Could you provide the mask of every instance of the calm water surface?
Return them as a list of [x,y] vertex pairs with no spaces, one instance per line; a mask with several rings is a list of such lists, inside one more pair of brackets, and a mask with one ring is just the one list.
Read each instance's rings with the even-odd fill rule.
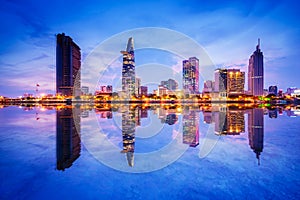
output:
[[125,105],[114,106],[102,105],[92,109],[87,106],[79,105],[72,108],[62,107],[40,107],[30,108],[13,106],[0,109],[1,124],[0,129],[0,199],[7,199],[242,199],[300,199],[300,173],[299,168],[300,160],[300,117],[298,108],[257,108],[253,109],[235,106],[217,105],[200,107],[196,106],[161,106],[141,107]]

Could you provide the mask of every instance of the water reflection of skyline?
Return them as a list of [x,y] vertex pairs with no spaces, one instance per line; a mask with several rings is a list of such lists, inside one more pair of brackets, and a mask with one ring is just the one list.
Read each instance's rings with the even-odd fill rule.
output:
[[81,111],[79,107],[70,108],[64,107],[66,108],[57,109],[56,112],[56,151],[57,163],[56,168],[59,170],[65,170],[65,168],[71,167],[73,162],[80,156],[81,147],[80,130],[80,117]]
[[[125,154],[128,166],[134,167],[134,160],[136,128],[141,125],[141,118],[148,118],[148,111],[153,112],[159,118],[161,123],[171,126],[178,123],[180,114],[182,117],[182,143],[190,146],[188,147],[198,147],[200,138],[200,113],[202,113],[204,123],[209,124],[214,124],[214,130],[215,134],[221,137],[230,136],[237,136],[246,132],[245,128],[247,125],[249,146],[254,153],[259,163],[260,156],[263,150],[264,144],[264,116],[267,115],[271,118],[276,118],[278,113],[285,111],[288,116],[297,116],[292,112],[298,109],[292,108],[274,108],[270,109],[262,108],[251,108],[243,106],[231,105],[216,105],[194,106],[163,106],[157,105],[153,106],[127,105],[112,106],[108,105],[100,105],[94,108],[96,114],[101,118],[107,120],[113,120],[113,115],[117,113],[121,113],[121,124],[122,148],[120,152]],[[57,169],[60,170],[71,167],[73,162],[75,162],[80,155],[81,146],[80,137],[80,118],[88,118],[90,108],[85,107],[79,106],[70,108],[64,107],[57,109],[56,114],[57,136],[56,140],[57,150]]]

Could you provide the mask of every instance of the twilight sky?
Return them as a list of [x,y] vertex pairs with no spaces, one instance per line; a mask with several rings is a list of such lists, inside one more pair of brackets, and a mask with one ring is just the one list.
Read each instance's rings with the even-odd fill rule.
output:
[[[142,1],[135,0],[127,1],[73,1],[67,0],[37,1],[33,0],[21,1],[11,0],[7,1],[1,0],[0,16],[1,18],[0,45],[0,95],[15,97],[26,93],[34,93],[36,83],[40,83],[40,91],[46,93],[55,93],[55,51],[56,45],[55,34],[63,32],[72,37],[82,50],[82,61],[84,62],[87,55],[101,43],[116,34],[130,29],[148,27],[159,27],[171,29],[186,35],[200,44],[204,48],[216,67],[235,67],[247,72],[248,59],[255,49],[257,38],[261,38],[261,48],[264,54],[265,88],[271,85],[277,85],[285,91],[288,86],[300,87],[300,68],[298,60],[300,53],[300,7],[297,2],[289,1],[232,1],[228,2],[215,0],[205,1],[198,0]],[[141,57],[147,55],[141,51],[140,62],[136,59],[137,69],[139,64],[144,64]],[[177,68],[182,66],[179,60]],[[124,41],[124,50],[127,41]],[[137,46],[139,41],[135,41]]]

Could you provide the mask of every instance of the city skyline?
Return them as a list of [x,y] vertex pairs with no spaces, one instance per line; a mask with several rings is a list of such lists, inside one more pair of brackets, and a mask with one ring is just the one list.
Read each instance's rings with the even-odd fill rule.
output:
[[[297,56],[300,52],[297,46],[300,40],[299,31],[299,15],[297,11],[298,6],[288,2],[263,2],[257,1],[240,2],[229,2],[218,1],[209,3],[193,1],[186,5],[183,1],[145,2],[132,1],[126,4],[105,2],[85,4],[85,3],[64,2],[62,6],[57,9],[55,1],[48,5],[31,1],[17,3],[4,1],[1,16],[7,20],[1,22],[2,30],[11,30],[1,32],[1,53],[0,72],[1,76],[0,95],[15,97],[27,93],[34,93],[36,82],[40,85],[40,91],[44,93],[55,93],[55,53],[55,44],[54,39],[56,33],[64,32],[72,37],[76,43],[80,45],[82,50],[82,61],[84,61],[87,55],[102,41],[117,33],[134,28],[154,26],[167,28],[181,32],[192,38],[204,47],[217,67],[236,67],[246,72],[248,64],[249,52],[253,52],[253,47],[256,43],[257,38],[261,38],[265,57],[265,70],[269,70],[265,78],[265,88],[271,85],[277,85],[279,89],[285,89],[292,86],[299,87],[299,81],[297,75],[299,71]],[[126,17],[120,18],[113,14],[121,12],[133,8],[135,12],[127,13]],[[177,69],[182,64],[177,60],[172,60],[170,66]],[[143,59],[135,61],[137,68],[143,63]],[[159,18],[165,20],[156,20],[159,15],[164,16]],[[61,9],[67,4],[69,9]],[[62,14],[69,16],[61,19]],[[158,9],[145,9],[150,7]],[[31,10],[36,11],[34,15]],[[134,20],[135,23],[128,23]]]
[[[178,82],[170,78],[166,81],[162,81],[158,88],[153,90],[149,95],[156,95],[162,97],[166,95],[170,97],[180,95],[180,91],[186,95],[192,94],[197,95],[208,96],[212,99],[221,101],[228,100],[233,97],[241,97],[245,95],[250,95],[254,97],[271,95],[274,95],[274,91],[271,91],[270,87],[276,87],[276,91],[278,86],[270,86],[269,89],[264,89],[264,59],[263,54],[260,48],[260,39],[258,39],[258,43],[255,50],[249,59],[248,70],[248,89],[245,88],[245,73],[239,69],[231,68],[219,68],[214,71],[214,80],[204,80],[202,91],[199,87],[199,76],[201,76],[199,68],[199,59],[194,56],[182,61],[182,90],[178,90]],[[74,42],[70,36],[65,35],[64,33],[56,35],[56,95],[60,96],[71,97],[78,99],[81,97],[92,95],[89,91],[89,87],[85,86],[81,86],[81,56],[80,47]],[[148,85],[146,86],[141,85],[142,79],[136,76],[135,67],[134,40],[131,36],[127,41],[126,50],[119,51],[123,55],[122,68],[122,89],[113,91],[114,85],[98,85],[100,90],[96,89],[94,94],[96,98],[106,99],[111,97],[113,92],[122,99],[130,99],[135,98],[148,97]],[[299,90],[291,87],[287,89],[287,95],[297,95]],[[26,93],[21,97],[26,98],[31,98],[35,95]],[[39,98],[38,90],[39,84],[36,84],[36,92],[35,96]],[[54,94],[42,94],[41,97],[50,97]],[[279,98],[286,94],[280,89]]]

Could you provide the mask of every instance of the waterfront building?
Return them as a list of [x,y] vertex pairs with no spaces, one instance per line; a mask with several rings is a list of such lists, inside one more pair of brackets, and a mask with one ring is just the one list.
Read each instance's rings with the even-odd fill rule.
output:
[[130,98],[134,96],[135,96],[136,92],[135,88],[136,86],[135,66],[134,47],[134,42],[132,37],[131,36],[128,40],[127,47],[125,51],[121,51],[121,52],[123,56],[122,78],[122,91],[124,95],[125,98]]
[[268,94],[269,93],[270,94],[274,94],[276,97],[278,94],[278,90],[277,86],[269,86]]
[[186,94],[195,94],[199,93],[199,62],[198,58],[194,57],[190,57],[189,60],[184,60],[183,63],[183,89]]
[[244,93],[245,77],[245,72],[242,72],[238,69],[227,69],[227,93],[228,95],[235,94],[242,94]]
[[63,33],[57,35],[56,52],[56,93],[67,96],[80,96],[81,92],[80,80],[81,54],[79,46],[73,41],[71,37],[67,36]]
[[263,53],[260,48],[260,41],[258,38],[258,44],[256,47],[256,52],[255,50],[251,56],[250,56],[248,68],[248,92],[250,95],[257,96],[262,96],[264,92],[263,85],[264,87],[264,78]]
[[161,85],[165,87],[169,90],[172,91],[176,91],[178,88],[178,82],[172,79],[168,79],[167,81],[161,81]]

